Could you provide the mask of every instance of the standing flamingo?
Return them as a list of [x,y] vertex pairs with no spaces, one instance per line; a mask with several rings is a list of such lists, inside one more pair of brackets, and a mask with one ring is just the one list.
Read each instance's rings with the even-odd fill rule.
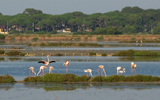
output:
[[137,65],[133,63],[135,62],[131,62],[131,71],[133,74],[137,72],[136,71],[135,69],[137,66]]
[[53,68],[54,69],[51,65],[49,68],[49,73],[52,73]]
[[29,70],[30,68],[29,75],[32,70],[32,76],[34,72],[35,76],[36,76],[36,72],[34,71],[34,67],[30,67]]
[[117,76],[119,72],[119,71],[123,68],[119,66],[117,68]]
[[143,43],[141,39],[140,44],[141,42],[140,46],[142,46]]
[[[101,74],[103,77],[103,72],[104,72],[106,78],[106,76],[107,76],[103,65],[101,65],[97,66],[99,67],[98,72],[100,76],[99,69],[101,69]],[[102,73],[102,69],[103,71]]]
[[48,67],[45,66],[40,66],[40,69],[38,73],[37,72],[37,77],[38,75],[41,71],[42,69],[42,73],[40,74],[44,74],[44,69]]
[[66,66],[66,73],[68,73],[68,65],[70,65],[69,61],[64,61],[66,62],[62,65]]
[[119,69],[118,74],[122,75],[122,73],[125,73],[126,69],[124,67],[122,72],[122,70],[120,70]]
[[87,72],[87,77],[88,75],[88,74],[92,77],[93,77],[92,72],[92,70],[90,69],[85,70],[84,68],[84,72]]

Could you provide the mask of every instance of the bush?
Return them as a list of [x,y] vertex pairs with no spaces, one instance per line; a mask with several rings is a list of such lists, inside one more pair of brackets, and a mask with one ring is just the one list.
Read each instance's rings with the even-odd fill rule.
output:
[[107,53],[103,53],[100,55],[104,56],[107,56]]
[[39,39],[36,37],[31,40],[36,41]]
[[89,52],[89,56],[95,56],[97,54],[94,52]]
[[0,54],[4,54],[6,52],[4,50],[0,50]]
[[0,40],[4,40],[5,39],[5,35],[1,34],[0,35]]
[[27,53],[23,53],[18,51],[10,51],[6,53],[6,55],[11,56],[23,56]]
[[4,76],[0,76],[0,83],[8,83],[15,82],[15,79],[7,74]]

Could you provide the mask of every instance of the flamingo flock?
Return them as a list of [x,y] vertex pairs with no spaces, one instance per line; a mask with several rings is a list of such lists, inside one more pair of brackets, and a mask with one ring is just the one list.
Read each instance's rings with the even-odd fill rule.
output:
[[[49,66],[50,63],[55,62],[57,62],[53,60],[49,60],[49,55],[47,55],[48,61],[49,62],[43,61],[45,60],[41,60],[37,63],[42,63],[47,66],[40,66],[39,71],[36,75],[36,72],[34,71],[34,67],[30,67],[29,70],[30,68],[29,74],[30,76],[32,71],[32,77],[34,73],[35,76],[44,75],[45,72],[44,71],[45,69],[49,69],[49,73],[54,73],[51,71],[55,68],[51,66],[50,67],[46,67]],[[107,76],[107,75],[105,71],[104,65],[99,65],[98,67],[98,71],[97,69],[99,75],[102,76],[103,76],[103,72],[105,77]],[[121,75],[126,72],[126,68],[121,68],[123,67],[119,66],[117,68],[117,75]],[[134,74],[136,73],[136,70],[135,70],[137,66],[134,62],[131,62],[131,73]],[[84,69],[84,72],[88,73],[87,74],[87,76],[89,76],[93,77],[92,72],[92,70],[90,69]],[[68,73],[68,66],[70,65],[69,61],[64,61],[66,62],[62,65],[66,66],[66,73]]]

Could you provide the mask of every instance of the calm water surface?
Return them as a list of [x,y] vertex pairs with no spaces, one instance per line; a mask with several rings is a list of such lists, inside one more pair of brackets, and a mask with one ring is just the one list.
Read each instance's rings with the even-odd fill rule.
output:
[[100,84],[96,83],[90,84],[92,83],[74,84],[65,84],[47,83],[15,83],[11,84],[0,84],[0,100],[158,100],[159,98],[160,87],[159,84],[134,84],[108,83]]
[[[67,59],[70,63],[68,70],[68,74],[69,73],[75,74],[80,76],[86,74],[85,72],[84,74],[84,69],[92,69],[92,72],[93,76],[97,76],[98,74],[97,70],[99,65],[104,65],[105,69],[107,75],[113,75],[117,73],[116,71],[116,67],[120,66],[124,68],[126,68],[126,73],[123,75],[132,75],[130,66],[130,62],[133,61],[137,64],[136,73],[137,74],[147,75],[160,76],[160,61],[159,63],[160,58],[136,58],[117,57],[91,57],[85,56],[87,57],[77,56],[64,56],[60,57],[52,56],[51,55],[50,60],[54,60],[57,62],[55,63],[49,63],[51,64],[49,65],[54,67],[53,73],[65,73],[67,67],[63,66],[63,64]],[[30,76],[29,73],[29,67],[33,66],[35,68],[35,72],[38,73],[39,71],[39,67],[43,65],[42,63],[38,63],[39,60],[47,60],[47,58],[45,57],[40,57],[36,56],[38,57],[1,57],[0,60],[0,66],[1,70],[0,71],[0,75],[8,74],[14,77],[17,81],[21,81],[26,77]]]

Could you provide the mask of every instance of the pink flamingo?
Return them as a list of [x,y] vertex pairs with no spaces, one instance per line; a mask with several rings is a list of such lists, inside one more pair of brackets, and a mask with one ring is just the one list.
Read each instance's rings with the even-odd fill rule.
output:
[[123,68],[119,66],[117,68],[117,76],[119,73],[119,71]]
[[84,68],[84,72],[87,72],[87,77],[88,75],[88,74],[92,77],[93,77],[92,72],[92,70],[90,69],[85,70]]
[[69,61],[64,61],[66,62],[62,65],[66,66],[66,71],[68,74],[68,65],[70,65]]
[[34,71],[34,67],[30,67],[29,70],[30,68],[29,75],[32,70],[32,76],[34,72],[35,76],[36,76],[36,72]]
[[133,63],[135,62],[131,62],[131,71],[132,73],[136,73],[136,72],[135,68],[137,67],[137,65]]
[[[105,77],[107,76],[103,65],[99,65],[98,67],[99,67],[98,72],[100,76],[99,69],[101,69],[101,74],[103,76],[103,72],[104,72],[105,75]],[[102,71],[103,71],[103,72]]]
[[122,72],[122,70],[120,70],[119,69],[118,74],[122,75],[122,73],[125,73],[126,69],[124,67]]
[[53,68],[54,69],[51,65],[49,68],[49,73],[52,73]]
[[37,63],[42,63],[46,65],[46,67],[50,64],[48,63],[57,62],[53,60],[49,60],[49,55],[47,55],[48,61],[49,62],[42,60],[41,60]]
[[42,69],[42,73],[40,74],[44,74],[44,69],[48,67],[45,66],[40,66],[40,69],[38,73],[37,72],[37,77],[38,75],[41,71]]

